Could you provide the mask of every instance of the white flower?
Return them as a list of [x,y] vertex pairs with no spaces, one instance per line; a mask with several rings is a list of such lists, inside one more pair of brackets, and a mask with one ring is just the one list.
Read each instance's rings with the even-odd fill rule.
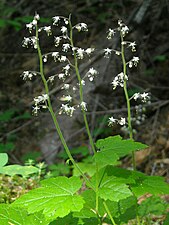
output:
[[111,55],[112,49],[108,48],[107,48],[105,49],[104,50],[104,57],[109,58],[110,53]]
[[30,33],[31,33],[33,28],[33,24],[31,23],[27,24],[26,23],[26,28],[28,28]]
[[87,103],[83,101],[82,101],[80,105],[82,109],[82,110],[87,111],[87,106],[86,108],[87,104]]
[[84,86],[85,85],[85,81],[83,80],[81,80],[81,84]]
[[30,42],[30,38],[26,37],[24,37],[24,39],[22,43],[23,48],[24,47],[27,47],[27,49]]
[[87,24],[83,23],[78,23],[80,24],[75,25],[75,27],[79,32],[82,31],[88,31]]
[[53,52],[52,54],[52,58],[53,56],[55,63],[56,61],[57,60],[59,56],[59,52]]
[[118,122],[121,126],[125,125],[126,121],[126,119],[122,117],[120,118],[122,119],[118,120]]
[[107,34],[107,39],[112,39],[112,35],[113,37],[115,35],[115,31],[114,30],[109,28],[108,35]]
[[95,70],[92,66],[92,69],[91,67],[87,73],[87,75],[90,81],[93,81],[94,77],[94,76],[98,74],[97,70]]
[[60,43],[61,39],[61,37],[54,37],[55,48],[56,47],[58,47]]
[[126,74],[125,77],[123,72],[122,72],[118,74],[114,79],[111,84],[112,84],[114,90],[117,86],[123,87],[124,83],[124,79],[128,80],[128,76]]
[[44,54],[43,58],[43,62],[47,62],[47,58],[48,59],[46,54],[45,56]]
[[150,98],[149,93],[147,93],[143,92],[145,93],[140,94],[142,93],[135,93],[132,98],[136,101],[137,99],[141,99],[142,102],[148,102],[146,101],[150,100]]
[[62,104],[59,114],[63,113],[61,112],[65,113],[71,117],[72,116],[75,109],[73,106],[69,106],[68,104]]
[[32,77],[38,75],[34,72],[26,71],[24,71],[21,76],[23,76],[23,80],[28,80],[26,79],[32,80]]
[[84,49],[80,48],[78,48],[77,51],[77,55],[78,59],[83,59],[84,57]]
[[65,74],[64,73],[60,73],[59,75],[58,73],[58,78],[64,80],[65,78]]
[[94,48],[88,48],[85,50],[86,54],[90,56],[92,54],[90,53],[94,53],[92,52],[96,49]]
[[69,95],[65,96],[64,96],[60,98],[61,101],[65,101],[70,102],[72,101],[72,97]]
[[44,29],[44,32],[45,30],[48,36],[52,34],[51,30],[51,26],[46,26],[42,29]]
[[32,111],[35,116],[38,114],[38,110],[40,110],[40,107],[37,105],[34,106]]
[[70,84],[64,84],[62,88],[60,89],[63,89],[68,90],[70,86]]
[[68,33],[67,32],[67,28],[64,26],[61,27],[61,32],[64,34]]
[[133,43],[132,41],[129,45],[130,48],[131,46],[132,52],[134,52],[136,51],[135,45],[136,46],[135,40]]
[[67,57],[65,56],[61,56],[59,60],[61,62],[65,62],[67,59]]
[[112,126],[115,122],[116,124],[117,119],[114,119],[114,117],[110,117],[108,122],[108,126]]
[[133,65],[136,67],[139,62],[139,57],[135,57],[134,55],[133,59],[128,62],[130,68],[134,66]]
[[121,32],[123,37],[129,32],[129,28],[125,25],[121,27]]
[[70,44],[66,43],[67,44],[63,44],[62,49],[64,52],[67,52],[70,47]]
[[69,23],[68,19],[64,18],[64,22],[67,26]]
[[39,14],[35,14],[34,19],[35,20],[40,20],[40,18]]
[[42,96],[35,97],[34,99],[35,105],[38,105],[39,103],[43,103],[49,99],[49,96],[47,94],[43,94]]
[[63,69],[65,73],[65,75],[68,75],[70,69],[70,65],[68,64],[64,67],[63,68]]
[[53,25],[58,25],[58,23],[60,19],[60,17],[59,16],[55,16],[51,19],[53,19]]

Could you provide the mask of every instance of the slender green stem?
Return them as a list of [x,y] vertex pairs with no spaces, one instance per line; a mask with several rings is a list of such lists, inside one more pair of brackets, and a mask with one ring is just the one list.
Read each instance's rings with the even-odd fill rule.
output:
[[[62,143],[69,158],[74,166],[80,173],[88,185],[94,190],[95,190],[95,188],[84,174],[80,168],[75,162],[72,156],[64,138],[58,122],[51,103],[50,96],[47,101],[48,103],[48,108],[51,115],[56,129]],[[43,67],[43,63],[41,49],[39,44],[38,35],[38,28],[36,25],[36,31],[37,45],[38,57],[39,59],[40,73],[44,86],[46,94],[49,96],[49,90],[46,78],[45,77]]]
[[[73,35],[73,31],[71,21],[71,15],[69,18],[70,36],[70,43],[73,50],[74,60],[74,66],[76,74],[79,84],[79,90],[80,102],[82,103],[84,101],[83,96],[83,89],[82,80],[80,75],[78,61],[76,51],[74,49]],[[89,127],[86,114],[85,109],[82,108],[83,117],[87,133],[88,134],[89,140],[93,153],[96,154],[96,152],[93,140]],[[96,161],[96,182],[95,186],[96,200],[96,211],[98,214],[99,203],[98,198],[99,200],[99,195],[98,178],[98,165]]]
[[[128,115],[127,119],[128,123],[129,135],[131,140],[133,140],[133,131],[131,121],[131,110],[130,101],[127,89],[127,73],[126,75],[127,70],[125,56],[124,43],[123,36],[121,33],[121,54],[123,66],[124,82],[124,88],[123,86],[124,91],[127,104],[127,109]],[[133,151],[132,154],[132,161],[133,169],[136,170],[136,168],[135,155]]]
[[107,213],[108,214],[113,225],[117,225],[116,224],[113,218],[107,205],[106,202],[103,202],[103,204]]

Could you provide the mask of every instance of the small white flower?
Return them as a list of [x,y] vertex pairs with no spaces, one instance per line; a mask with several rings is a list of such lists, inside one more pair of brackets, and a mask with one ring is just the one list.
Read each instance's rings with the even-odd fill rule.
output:
[[61,112],[65,113],[71,117],[72,116],[75,109],[73,106],[69,106],[68,104],[62,104],[59,114],[63,113]]
[[59,75],[58,73],[58,78],[64,80],[65,78],[65,74],[64,73],[60,73]]
[[109,28],[108,35],[107,34],[107,39],[112,39],[112,35],[113,37],[115,35],[115,31],[114,30]]
[[59,56],[59,52],[53,52],[52,54],[52,58],[53,57],[55,62],[56,62]]
[[59,20],[60,22],[60,17],[59,16],[55,16],[51,19],[53,19],[53,25],[58,25]]
[[58,47],[60,43],[61,39],[61,37],[54,37],[55,48],[56,47]]
[[112,84],[114,90],[115,89],[116,89],[117,86],[123,87],[124,83],[124,79],[128,80],[128,76],[126,74],[125,77],[123,72],[122,72],[118,74],[114,79],[111,84]]
[[135,49],[136,45],[135,40],[133,43],[132,41],[129,45],[129,47],[131,47],[132,52],[135,52],[136,51],[136,47]]
[[122,119],[118,120],[118,123],[122,126],[126,124],[126,119],[122,117],[120,118]]
[[107,48],[105,49],[104,50],[104,57],[109,58],[110,53],[111,55],[112,49],[108,48]]
[[30,33],[31,33],[33,28],[33,24],[31,23],[27,24],[26,23],[26,28],[28,28]]
[[67,52],[69,50],[70,46],[70,44],[66,43],[67,44],[63,44],[62,49],[62,51]]
[[98,74],[97,70],[95,70],[92,66],[92,69],[91,67],[87,73],[87,75],[90,81],[93,81],[94,77],[94,76]]
[[80,24],[75,25],[75,27],[79,32],[82,31],[88,31],[87,24],[83,23],[78,23]]
[[33,106],[32,114],[33,113],[36,117],[38,113],[38,110],[40,110],[40,107],[37,105]]
[[38,75],[34,72],[26,71],[24,71],[21,76],[23,76],[23,80],[28,80],[26,79],[32,80],[32,77]]
[[64,96],[60,98],[61,101],[65,101],[70,102],[72,101],[72,97],[69,95],[65,96]]
[[67,26],[69,23],[68,19],[64,18],[64,22]]
[[64,84],[62,88],[61,89],[69,90],[68,89],[70,88],[70,84]]
[[23,47],[27,47],[28,48],[30,42],[30,38],[26,37],[25,36],[23,41],[22,44]]
[[62,26],[61,29],[62,34],[67,34],[67,28],[64,26]]
[[115,122],[116,124],[117,119],[114,119],[114,117],[110,117],[108,122],[108,126],[112,126]]
[[68,63],[64,68],[63,66],[63,69],[65,73],[65,75],[68,75],[69,74],[70,66]]
[[35,14],[34,19],[36,20],[40,20],[40,18],[39,14]]
[[81,84],[84,86],[85,85],[85,81],[83,80],[81,80]]
[[82,110],[87,111],[87,103],[83,101],[82,101],[80,105],[82,109]]
[[96,48],[88,48],[85,50],[86,54],[90,56],[92,52],[93,53],[95,49]]
[[46,54],[45,56],[44,54],[43,58],[43,62],[47,62],[47,58],[48,59]]
[[61,62],[65,62],[67,59],[67,57],[65,56],[61,56],[59,60]]
[[48,36],[52,34],[51,30],[51,26],[46,26],[42,29],[44,29],[44,32],[45,30]]
[[78,59],[83,59],[84,57],[84,49],[80,48],[78,48],[77,51],[77,55]]
[[129,28],[125,25],[121,27],[121,32],[123,37],[129,32]]

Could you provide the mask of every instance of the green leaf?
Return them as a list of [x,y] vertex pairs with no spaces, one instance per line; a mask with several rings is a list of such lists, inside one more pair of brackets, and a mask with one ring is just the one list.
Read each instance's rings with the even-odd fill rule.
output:
[[14,149],[15,145],[14,146],[13,142],[8,142],[5,144],[0,143],[0,152],[1,152],[4,153],[2,152],[12,151]]
[[167,58],[167,56],[165,55],[158,55],[154,57],[153,60],[156,61],[162,62],[166,60]]
[[153,195],[160,194],[169,194],[169,185],[165,182],[163,177],[155,176],[145,176],[144,178],[137,180],[137,183],[133,184],[131,184],[131,189],[136,196],[138,197],[146,193],[155,194]]
[[10,205],[4,204],[0,204],[0,224],[3,225],[7,225],[11,224],[16,225],[48,225],[49,223],[49,221],[48,223],[41,212],[39,212],[37,213],[32,215],[28,215],[27,211],[25,209],[21,208],[13,207]]
[[70,214],[68,215],[63,218],[59,218],[56,220],[50,223],[50,225],[78,225],[79,223],[78,222],[78,218],[74,218],[73,219],[72,214]]
[[39,169],[33,166],[28,166],[14,165],[11,165],[3,167],[0,171],[0,173],[5,174],[11,176],[13,176],[17,174],[20,175],[24,176],[28,176],[29,174],[38,173]]
[[157,215],[162,215],[166,213],[167,206],[166,202],[159,197],[155,196],[152,196],[148,198],[141,203],[141,205],[139,205],[138,210],[139,215],[142,217],[146,216],[150,214]]
[[37,212],[43,210],[43,214],[44,214],[46,218],[52,218],[63,217],[67,215],[71,212],[79,211],[83,208],[83,204],[84,202],[81,196],[76,195],[76,192],[80,189],[82,185],[82,181],[79,178],[75,177],[68,178],[66,177],[59,177],[55,178],[51,178],[41,181],[42,187],[32,190],[26,194],[22,196],[13,203],[16,206],[20,206],[26,207],[29,213],[32,213]]
[[168,225],[169,223],[169,213],[168,213],[164,222],[163,225]]
[[[94,175],[96,171],[96,167],[94,163],[81,162],[76,164],[80,167],[81,171],[85,174],[88,174],[90,177]],[[81,176],[81,173],[74,167],[73,171],[73,175],[76,176]]]
[[6,122],[10,120],[11,120],[11,119],[15,113],[16,110],[14,109],[8,109],[10,110],[6,110],[4,113],[0,114],[0,121]]
[[2,167],[7,164],[8,160],[8,155],[5,153],[0,153],[0,167]]
[[108,165],[116,165],[120,157],[123,157],[134,151],[144,149],[148,146],[147,145],[137,142],[132,141],[134,140],[122,140],[122,136],[121,138],[118,134],[117,136],[111,136],[107,138],[98,140],[96,143],[96,146],[100,151],[96,153],[95,158],[97,163],[102,167]]

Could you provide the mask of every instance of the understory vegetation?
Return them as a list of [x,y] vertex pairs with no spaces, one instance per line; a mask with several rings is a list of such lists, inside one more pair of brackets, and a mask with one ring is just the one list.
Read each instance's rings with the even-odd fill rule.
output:
[[[50,114],[55,128],[62,144],[63,150],[57,155],[59,163],[50,165],[42,161],[38,163],[31,158],[41,157],[35,152],[24,157],[25,165],[21,166],[19,163],[14,165],[9,164],[9,152],[13,150],[16,136],[11,133],[7,135],[5,143],[0,144],[0,225],[7,225],[76,225],[104,225],[109,224],[118,225],[125,224],[132,225],[169,224],[168,202],[166,197],[169,193],[169,186],[163,176],[150,176],[138,170],[136,159],[136,153],[148,149],[148,145],[135,141],[136,130],[134,126],[139,126],[146,119],[145,110],[150,106],[152,98],[151,93],[137,89],[129,90],[128,85],[130,78],[130,71],[139,64],[140,59],[137,55],[137,42],[128,40],[129,27],[122,20],[118,20],[115,27],[108,28],[104,38],[107,39],[108,47],[103,49],[87,46],[83,48],[78,46],[78,36],[87,38],[86,33],[90,31],[87,24],[83,22],[74,24],[72,17],[58,16],[52,17],[53,25],[41,26],[44,20],[36,13],[32,21],[25,25],[30,35],[24,38],[22,45],[25,49],[30,48],[37,53],[39,63],[37,71],[24,71],[20,77],[27,83],[37,79],[41,86],[41,91],[33,98],[32,114],[37,117],[45,112]],[[103,75],[93,67],[86,68],[85,74],[81,74],[80,65],[83,60],[89,61],[94,54],[109,60],[112,53],[117,56],[121,66],[121,70],[117,75],[112,73],[112,80],[110,86],[113,93],[120,89],[123,91],[127,110],[122,114],[99,117],[97,124],[104,123],[105,131],[100,127],[92,132],[89,121],[90,106],[84,92],[87,85],[93,84],[98,77]],[[60,124],[58,118],[65,115],[71,120],[73,116],[76,116],[76,112],[80,112],[89,144],[71,148],[67,142]],[[10,109],[0,115],[1,130],[5,129],[5,122],[9,122],[12,118],[21,123],[31,117],[31,113],[26,113],[16,109]],[[45,52],[41,46],[41,34],[53,39],[56,51]],[[59,98],[57,106],[53,107],[54,96],[50,90],[58,82],[61,86],[62,94]],[[48,62],[53,60],[59,67],[58,72],[49,76],[45,75],[45,67]],[[121,133],[113,136],[109,132],[116,126],[120,127]],[[129,168],[124,168],[123,163],[126,158],[131,162]],[[114,39],[118,40],[118,45],[112,48]],[[73,84],[67,80],[72,76],[75,81]],[[108,137],[98,138],[102,132]],[[120,134],[124,134],[125,138]]]

